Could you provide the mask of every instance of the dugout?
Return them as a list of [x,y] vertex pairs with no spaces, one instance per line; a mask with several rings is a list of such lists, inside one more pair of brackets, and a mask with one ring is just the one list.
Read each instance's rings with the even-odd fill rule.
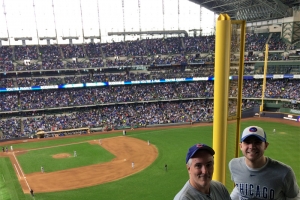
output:
[[46,137],[45,136],[45,132],[42,130],[38,130],[36,134],[38,139]]
[[277,118],[281,118],[281,120],[284,116],[284,113],[274,112],[263,111],[260,116],[261,117]]
[[42,130],[38,130],[36,134],[37,136],[37,138],[45,138],[45,137],[47,133],[47,137],[57,137],[69,135],[74,135],[75,133],[80,134],[90,134],[90,128],[88,127],[84,127],[82,128],[68,129],[64,129],[53,131],[48,131],[46,132]]

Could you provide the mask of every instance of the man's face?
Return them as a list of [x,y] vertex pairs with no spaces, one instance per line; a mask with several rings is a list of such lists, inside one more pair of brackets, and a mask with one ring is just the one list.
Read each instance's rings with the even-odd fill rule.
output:
[[208,152],[204,150],[199,150],[191,159],[191,161],[187,166],[188,171],[190,179],[190,184],[199,191],[203,193],[205,192],[209,192],[210,183],[212,179],[214,168],[214,159],[212,155]]
[[260,139],[254,136],[251,136],[247,138],[244,141],[240,143],[240,148],[243,154],[246,158],[248,160],[251,162],[255,162],[258,161],[263,158],[264,152],[266,149],[269,143],[261,141]]

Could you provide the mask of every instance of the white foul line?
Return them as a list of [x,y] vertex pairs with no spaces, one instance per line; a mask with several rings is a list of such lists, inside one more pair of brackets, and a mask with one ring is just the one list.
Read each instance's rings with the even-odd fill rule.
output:
[[19,178],[21,178],[21,177],[17,168],[15,164],[14,165],[16,170],[18,174]]
[[20,166],[18,161],[15,156],[14,152],[13,151],[13,155],[20,170],[25,181],[27,185],[29,190],[30,190],[30,187],[26,179],[26,177],[25,177],[23,172]]

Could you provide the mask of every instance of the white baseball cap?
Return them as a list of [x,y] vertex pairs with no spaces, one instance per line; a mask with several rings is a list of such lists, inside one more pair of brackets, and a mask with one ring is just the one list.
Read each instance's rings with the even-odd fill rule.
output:
[[266,134],[262,128],[257,126],[250,126],[246,128],[245,128],[242,134],[241,138],[241,142],[245,141],[244,140],[250,136],[255,136],[261,140],[261,141],[265,142],[267,141]]

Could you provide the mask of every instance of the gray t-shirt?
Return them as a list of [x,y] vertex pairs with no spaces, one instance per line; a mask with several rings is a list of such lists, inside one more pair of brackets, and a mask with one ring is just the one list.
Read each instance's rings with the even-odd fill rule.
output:
[[189,182],[190,181],[187,181],[183,188],[177,194],[174,198],[174,200],[231,200],[229,193],[223,184],[219,182],[215,181],[212,180],[210,186],[210,193],[208,194],[204,194],[195,189]]
[[[258,199],[268,199],[285,200],[287,196],[287,198],[292,198],[296,197],[299,191],[295,175],[291,167],[285,164],[275,160],[268,158],[266,165],[259,169],[252,169],[247,166],[245,162],[245,157],[241,157],[232,159],[229,163],[229,167],[231,174],[231,180],[235,183],[235,187],[231,195],[232,199],[243,199],[247,200]],[[238,198],[234,197],[238,195]]]

